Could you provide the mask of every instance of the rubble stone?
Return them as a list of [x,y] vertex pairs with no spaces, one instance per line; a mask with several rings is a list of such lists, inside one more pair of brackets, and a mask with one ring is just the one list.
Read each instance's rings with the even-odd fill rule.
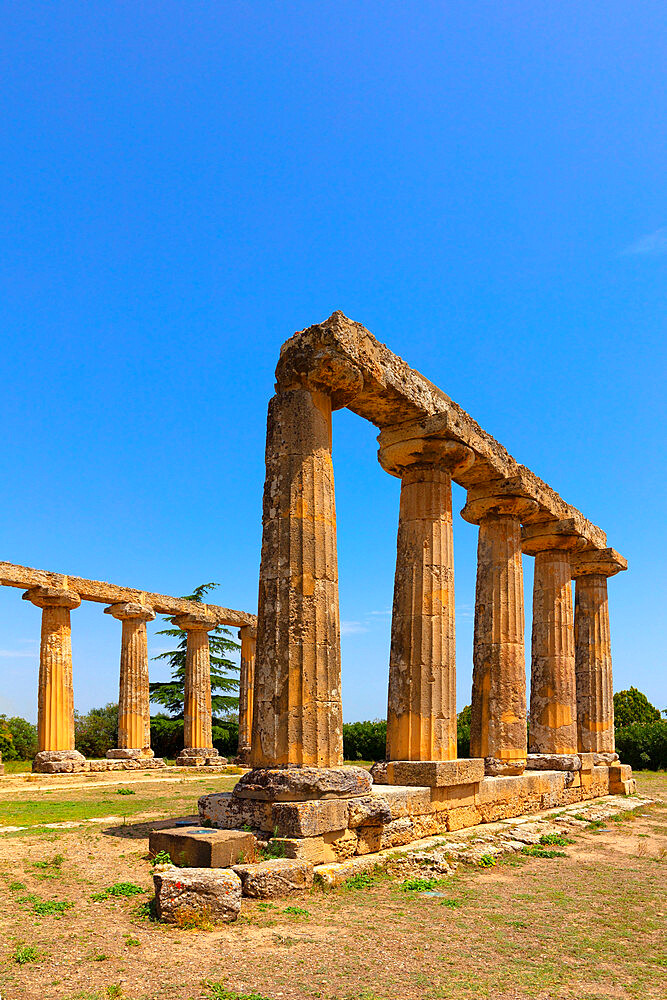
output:
[[233,866],[233,872],[241,879],[243,895],[252,898],[266,899],[280,897],[295,891],[300,891],[311,888],[313,884],[313,864],[307,861],[287,859],[273,859],[254,864],[244,864]]
[[197,918],[215,923],[232,922],[236,920],[241,909],[242,883],[237,874],[228,869],[191,868],[185,869],[172,867],[158,869],[153,876],[158,918],[170,924]]
[[313,799],[352,798],[369,794],[372,786],[372,780],[368,771],[363,768],[352,766],[324,768],[305,766],[289,768],[260,768],[249,771],[240,778],[233,793],[236,797],[268,800],[273,802],[290,801],[300,802]]

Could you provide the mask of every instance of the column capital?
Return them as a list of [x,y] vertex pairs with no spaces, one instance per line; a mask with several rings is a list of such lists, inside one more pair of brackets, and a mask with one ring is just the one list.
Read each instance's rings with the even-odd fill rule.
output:
[[590,575],[598,575],[609,577],[627,569],[627,561],[622,555],[612,548],[583,551],[574,555],[571,560],[572,577],[576,578]]
[[174,616],[172,620],[176,627],[185,631],[211,631],[217,627],[217,620],[211,615],[204,613],[198,614],[193,613]]
[[437,434],[424,433],[418,425],[401,425],[384,428],[378,436],[378,460],[383,469],[390,474],[401,478],[409,468],[426,468],[433,467],[445,470],[451,475],[462,472],[469,468],[475,461],[474,452],[464,444]]
[[109,614],[120,621],[124,620],[133,619],[146,622],[154,620],[156,616],[152,608],[135,602],[124,602],[114,604],[104,609],[104,613]]
[[78,593],[63,588],[47,587],[34,587],[25,592],[22,596],[22,599],[26,600],[43,609],[49,607],[58,607],[71,610],[80,606],[81,599]]
[[243,639],[245,637],[252,639],[256,639],[257,635],[257,627],[254,625],[246,625],[240,627],[238,631],[238,635],[239,639]]
[[565,551],[571,553],[582,549],[589,543],[577,533],[574,519],[548,520],[523,525],[521,533],[522,549],[524,554],[535,556],[539,553],[551,551]]
[[539,505],[536,501],[519,492],[513,480],[494,480],[487,483],[470,488],[467,492],[467,502],[461,512],[462,518],[472,524],[480,524],[485,518],[507,516],[515,518],[521,521],[533,520],[540,510]]
[[331,396],[333,410],[347,406],[364,388],[364,379],[361,369],[347,359],[328,354],[326,356],[311,352],[284,354],[282,352],[276,368],[276,392],[283,392],[296,389],[306,389],[312,392],[319,392]]

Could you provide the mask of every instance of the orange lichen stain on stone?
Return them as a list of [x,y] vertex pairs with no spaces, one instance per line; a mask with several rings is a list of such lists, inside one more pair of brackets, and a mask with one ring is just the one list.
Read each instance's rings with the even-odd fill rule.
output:
[[549,701],[543,708],[540,714],[539,719],[540,724],[554,729],[569,725],[573,722],[572,707],[568,704],[564,704],[553,701]]

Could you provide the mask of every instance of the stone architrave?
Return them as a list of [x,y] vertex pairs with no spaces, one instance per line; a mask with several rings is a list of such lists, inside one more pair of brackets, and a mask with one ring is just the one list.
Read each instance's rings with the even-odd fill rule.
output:
[[[70,612],[82,603],[78,594],[65,588],[35,587],[27,591],[22,597],[42,609],[42,618],[38,691],[38,753],[58,751],[75,753],[74,726],[74,712]],[[84,759],[78,753],[77,758]]]
[[254,626],[243,626],[238,633],[241,644],[241,653],[239,691],[239,728],[237,760],[240,764],[249,760],[251,748],[253,697],[257,630]]
[[615,754],[612,669],[607,582],[607,578],[628,568],[626,560],[611,548],[582,552],[573,557],[571,570],[575,583],[575,605],[574,622],[578,744],[580,752]]
[[469,449],[455,442],[433,437],[417,436],[418,428],[404,427],[384,429],[380,434],[378,458],[385,471],[401,478],[401,490],[391,638],[387,724],[387,759],[397,761],[442,761],[455,759],[457,755],[454,577],[451,483],[452,472],[471,465],[475,457]]
[[[122,622],[118,720],[118,750],[134,750],[138,756],[152,756],[150,749],[150,714],[149,673],[146,623],[155,619],[155,613],[152,608],[133,602],[124,602],[107,607],[104,611]],[[117,756],[112,749],[106,756]]]
[[310,369],[302,371],[299,356],[284,364],[282,358],[277,367],[277,391],[268,408],[262,551],[260,573],[257,642],[250,763],[256,768],[304,765],[331,767],[342,764],[342,720],[339,611],[334,484],[331,448],[331,415],[363,382],[355,369],[344,363],[323,373]]
[[172,619],[176,627],[185,631],[187,635],[184,704],[184,749],[177,759],[177,763],[195,767],[202,761],[219,756],[212,743],[212,713],[209,632],[215,628],[217,623],[214,617],[204,613],[200,614],[177,615]]
[[468,490],[467,504],[460,513],[464,519],[479,526],[475,619],[474,632],[470,753],[472,758],[485,758],[488,774],[521,774],[526,766],[527,741],[523,577],[521,543],[521,519],[536,514],[537,506],[531,499],[506,493],[501,484],[493,483]]
[[523,553],[535,556],[534,572],[529,743],[529,754],[570,755],[577,753],[577,721],[574,628],[570,554],[582,547],[582,540],[575,534],[571,521],[535,523],[524,527],[522,534]]

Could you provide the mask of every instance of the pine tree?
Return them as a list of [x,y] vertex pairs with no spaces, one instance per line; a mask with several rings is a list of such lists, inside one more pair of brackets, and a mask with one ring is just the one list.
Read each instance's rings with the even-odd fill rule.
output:
[[[238,710],[238,697],[231,693],[238,690],[238,678],[232,674],[239,672],[239,666],[233,663],[226,654],[241,647],[230,638],[231,631],[223,626],[218,626],[209,633],[212,700],[212,713],[214,718],[223,721],[228,719],[231,713]],[[172,677],[170,681],[150,683],[150,702],[164,706],[173,718],[183,718],[187,633],[173,625],[173,617],[165,618],[173,627],[161,631],[156,634],[179,640],[176,649],[159,654],[152,659],[168,661],[171,667]],[[203,597],[218,585],[212,582],[200,585],[185,599],[204,604]]]

